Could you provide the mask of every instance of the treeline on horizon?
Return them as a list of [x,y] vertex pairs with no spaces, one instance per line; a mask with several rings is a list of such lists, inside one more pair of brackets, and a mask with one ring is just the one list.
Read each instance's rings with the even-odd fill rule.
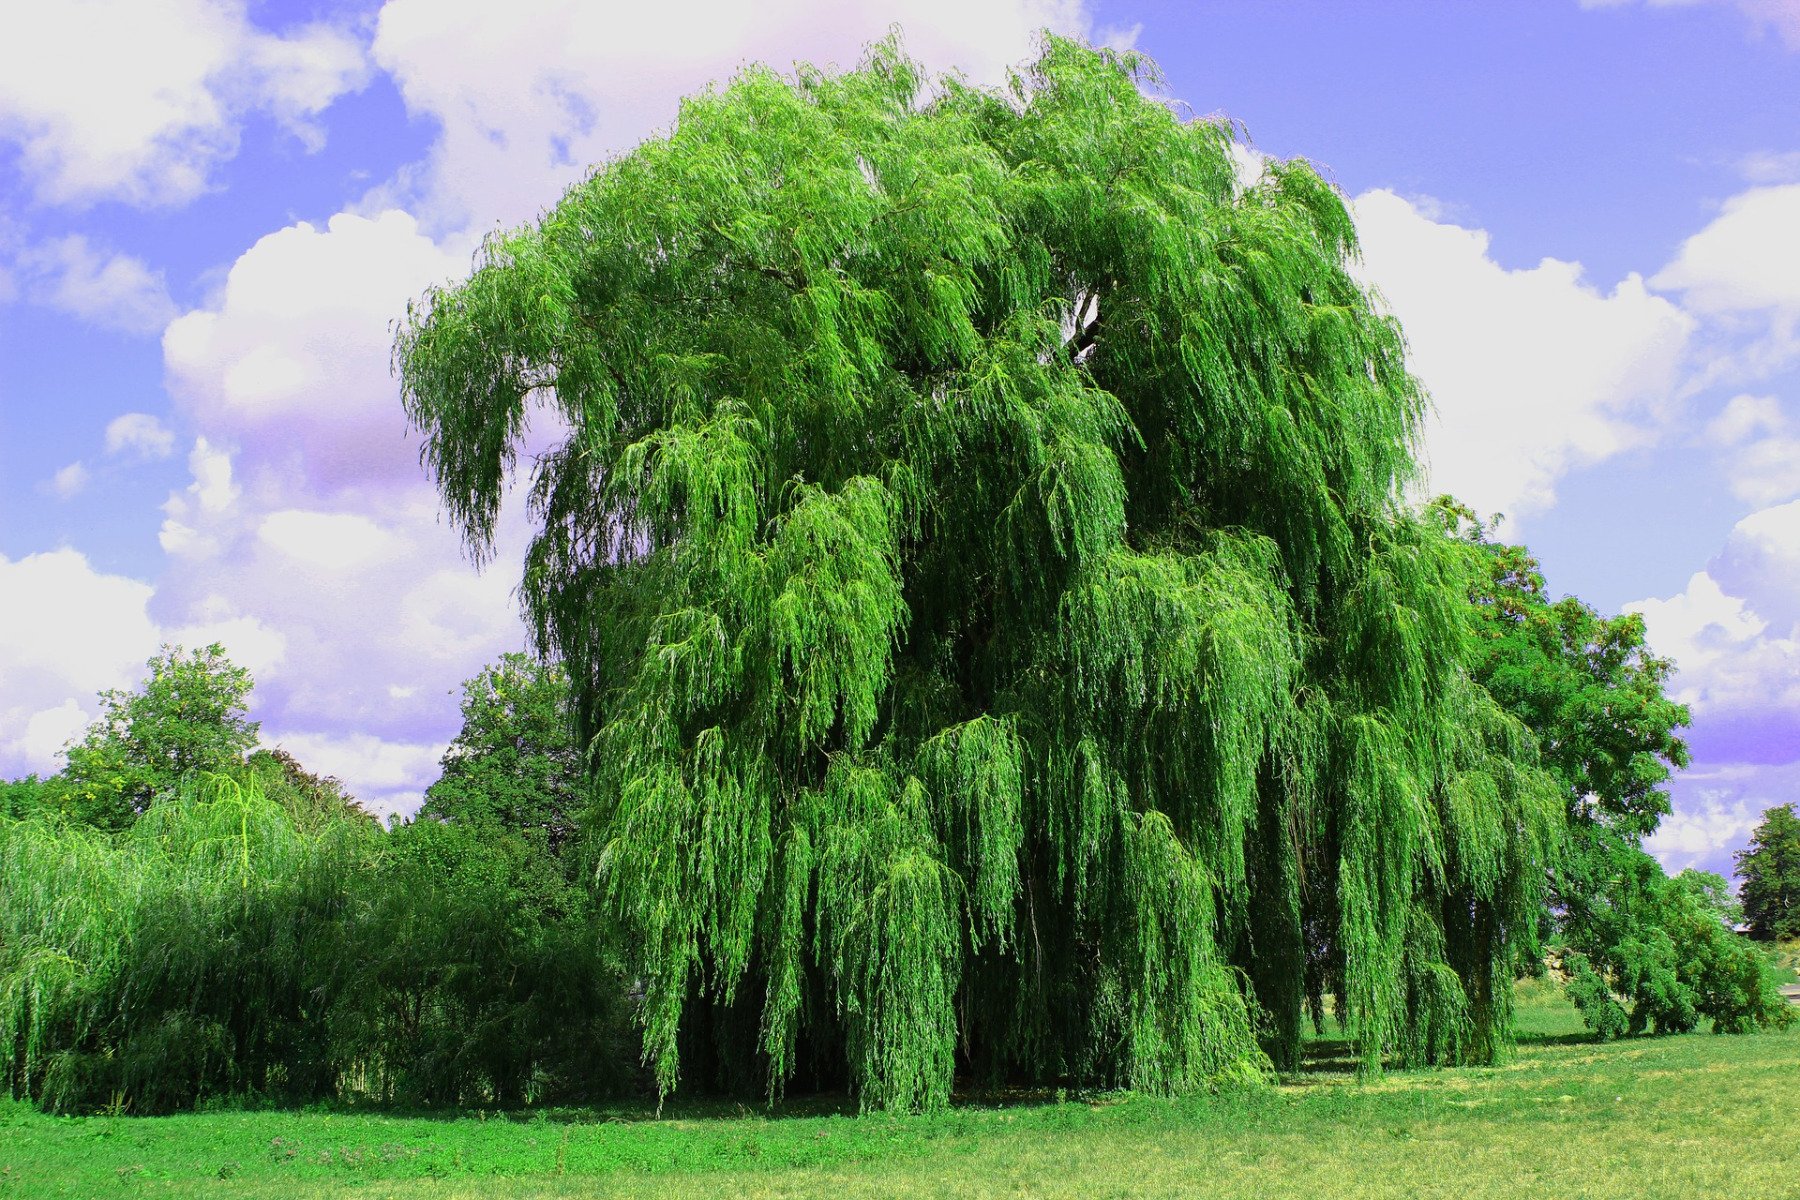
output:
[[[1454,502],[1410,503],[1426,395],[1406,368],[1403,335],[1351,274],[1356,232],[1341,197],[1304,162],[1270,163],[1247,179],[1230,125],[1182,119],[1152,96],[1148,60],[1046,36],[1038,60],[998,92],[925,77],[891,39],[846,74],[755,70],[685,103],[673,132],[597,169],[536,225],[489,239],[470,279],[411,305],[395,344],[404,402],[449,515],[478,559],[489,553],[534,405],[552,406],[567,440],[530,461],[531,543],[520,591],[538,659],[508,659],[469,684],[460,736],[418,819],[384,832],[295,763],[253,751],[242,674],[215,651],[164,657],[140,695],[115,695],[62,774],[6,793],[32,812],[0,825],[0,1026],[14,1091],[57,1107],[173,1108],[212,1095],[351,1096],[447,1105],[592,1098],[619,1088],[779,1097],[787,1090],[848,1090],[865,1109],[941,1109],[957,1086],[1124,1088],[1166,1094],[1255,1083],[1299,1066],[1307,1027],[1336,1021],[1365,1071],[1501,1061],[1511,1050],[1513,981],[1555,965],[1597,1037],[1788,1024],[1768,955],[1741,935],[1723,878],[1666,874],[1641,846],[1666,814],[1687,720],[1638,619],[1552,598],[1534,559]],[[222,680],[206,720],[173,684]]]

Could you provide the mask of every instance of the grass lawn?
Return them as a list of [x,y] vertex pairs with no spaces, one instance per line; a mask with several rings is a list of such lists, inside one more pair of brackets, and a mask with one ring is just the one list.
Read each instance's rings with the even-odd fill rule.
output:
[[1266,1092],[1176,1102],[1117,1096],[1017,1105],[969,1104],[934,1118],[861,1118],[795,1103],[774,1116],[757,1109],[689,1111],[652,1121],[640,1110],[540,1113],[525,1117],[412,1117],[344,1111],[224,1112],[162,1118],[51,1118],[23,1106],[0,1107],[0,1197],[107,1196],[505,1198],[612,1196],[967,1196],[1452,1197],[1461,1200],[1508,1197],[1800,1197],[1800,1032],[1734,1037],[1704,1034],[1597,1045],[1578,1040],[1579,1023],[1566,1003],[1532,992],[1522,1013],[1525,1036],[1516,1059],[1504,1067],[1390,1076],[1376,1084],[1357,1084],[1329,1042],[1319,1042],[1313,1071]]

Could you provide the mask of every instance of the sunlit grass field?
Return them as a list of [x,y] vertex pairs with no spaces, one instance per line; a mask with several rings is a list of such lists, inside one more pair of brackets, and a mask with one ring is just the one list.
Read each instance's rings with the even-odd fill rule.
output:
[[0,1197],[74,1196],[507,1198],[613,1196],[875,1197],[896,1195],[1093,1197],[1146,1196],[1270,1197],[1800,1197],[1800,1032],[1731,1037],[1703,1034],[1600,1045],[1583,1042],[1575,1013],[1560,998],[1529,985],[1522,996],[1524,1037],[1515,1060],[1503,1067],[1389,1076],[1377,1083],[1357,1083],[1335,1042],[1319,1041],[1309,1071],[1266,1092],[1174,1102],[1112,1095],[1008,1103],[972,1100],[933,1118],[863,1118],[800,1101],[781,1109],[672,1109],[657,1121],[642,1109],[429,1117],[335,1111],[220,1112],[162,1118],[51,1118],[23,1106],[0,1107]]

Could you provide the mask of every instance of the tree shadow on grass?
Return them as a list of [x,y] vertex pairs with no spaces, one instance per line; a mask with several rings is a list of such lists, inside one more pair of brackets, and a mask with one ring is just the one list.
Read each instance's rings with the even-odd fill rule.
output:
[[1346,1037],[1315,1036],[1304,1039],[1301,1054],[1301,1061],[1297,1070],[1284,1072],[1280,1076],[1281,1083],[1290,1086],[1313,1086],[1340,1082],[1355,1077],[1361,1064],[1361,1058],[1354,1041]]
[[1517,1046],[1567,1046],[1587,1044],[1597,1044],[1599,1039],[1591,1032],[1584,1030],[1571,1032],[1521,1031],[1515,1038]]
[[481,1106],[416,1106],[370,1101],[342,1101],[291,1110],[297,1113],[323,1112],[377,1118],[450,1122],[475,1120],[528,1124],[576,1125],[797,1119],[858,1115],[856,1101],[845,1094],[796,1097],[773,1105],[732,1098],[675,1098],[659,1107],[652,1098],[630,1098],[606,1103],[578,1105],[541,1105],[512,1108],[493,1108]]
[[[1284,1085],[1306,1087],[1340,1083],[1356,1078],[1362,1061],[1354,1040],[1342,1037],[1314,1037],[1306,1041],[1298,1071],[1282,1073],[1281,1081]],[[1594,1044],[1595,1036],[1584,1030],[1559,1032],[1522,1030],[1515,1036],[1518,1047],[1552,1047]],[[1400,1071],[1390,1063],[1386,1068],[1391,1071]]]
[[[371,1101],[345,1101],[317,1104],[289,1111],[299,1113],[324,1112],[382,1118],[452,1122],[474,1120],[571,1125],[661,1123],[703,1123],[752,1120],[779,1121],[854,1116],[875,1121],[901,1118],[905,1114],[863,1113],[854,1097],[841,1091],[786,1096],[774,1104],[745,1098],[708,1096],[670,1098],[659,1108],[652,1098],[630,1098],[598,1104],[510,1108],[409,1106]],[[1091,1109],[1112,1107],[1140,1098],[1136,1093],[1109,1089],[1030,1087],[965,1083],[957,1088],[950,1101],[950,1113],[992,1110],[1021,1110],[1075,1106]]]

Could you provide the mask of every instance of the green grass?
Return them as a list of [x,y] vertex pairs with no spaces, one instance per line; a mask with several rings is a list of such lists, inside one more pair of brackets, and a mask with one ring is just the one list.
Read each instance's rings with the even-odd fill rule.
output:
[[23,1106],[0,1107],[0,1197],[391,1197],[469,1200],[593,1196],[973,1196],[1450,1197],[1770,1197],[1800,1195],[1800,1032],[1726,1038],[1703,1034],[1598,1045],[1579,1040],[1579,1021],[1564,1002],[1527,988],[1520,1053],[1506,1067],[1396,1075],[1365,1085],[1344,1071],[1343,1046],[1318,1042],[1312,1071],[1266,1092],[1176,1102],[1117,1096],[1025,1104],[969,1104],[934,1118],[862,1118],[800,1103],[772,1115],[757,1109],[685,1110],[657,1121],[638,1110],[431,1118],[339,1111],[207,1113],[163,1118],[51,1118]]

